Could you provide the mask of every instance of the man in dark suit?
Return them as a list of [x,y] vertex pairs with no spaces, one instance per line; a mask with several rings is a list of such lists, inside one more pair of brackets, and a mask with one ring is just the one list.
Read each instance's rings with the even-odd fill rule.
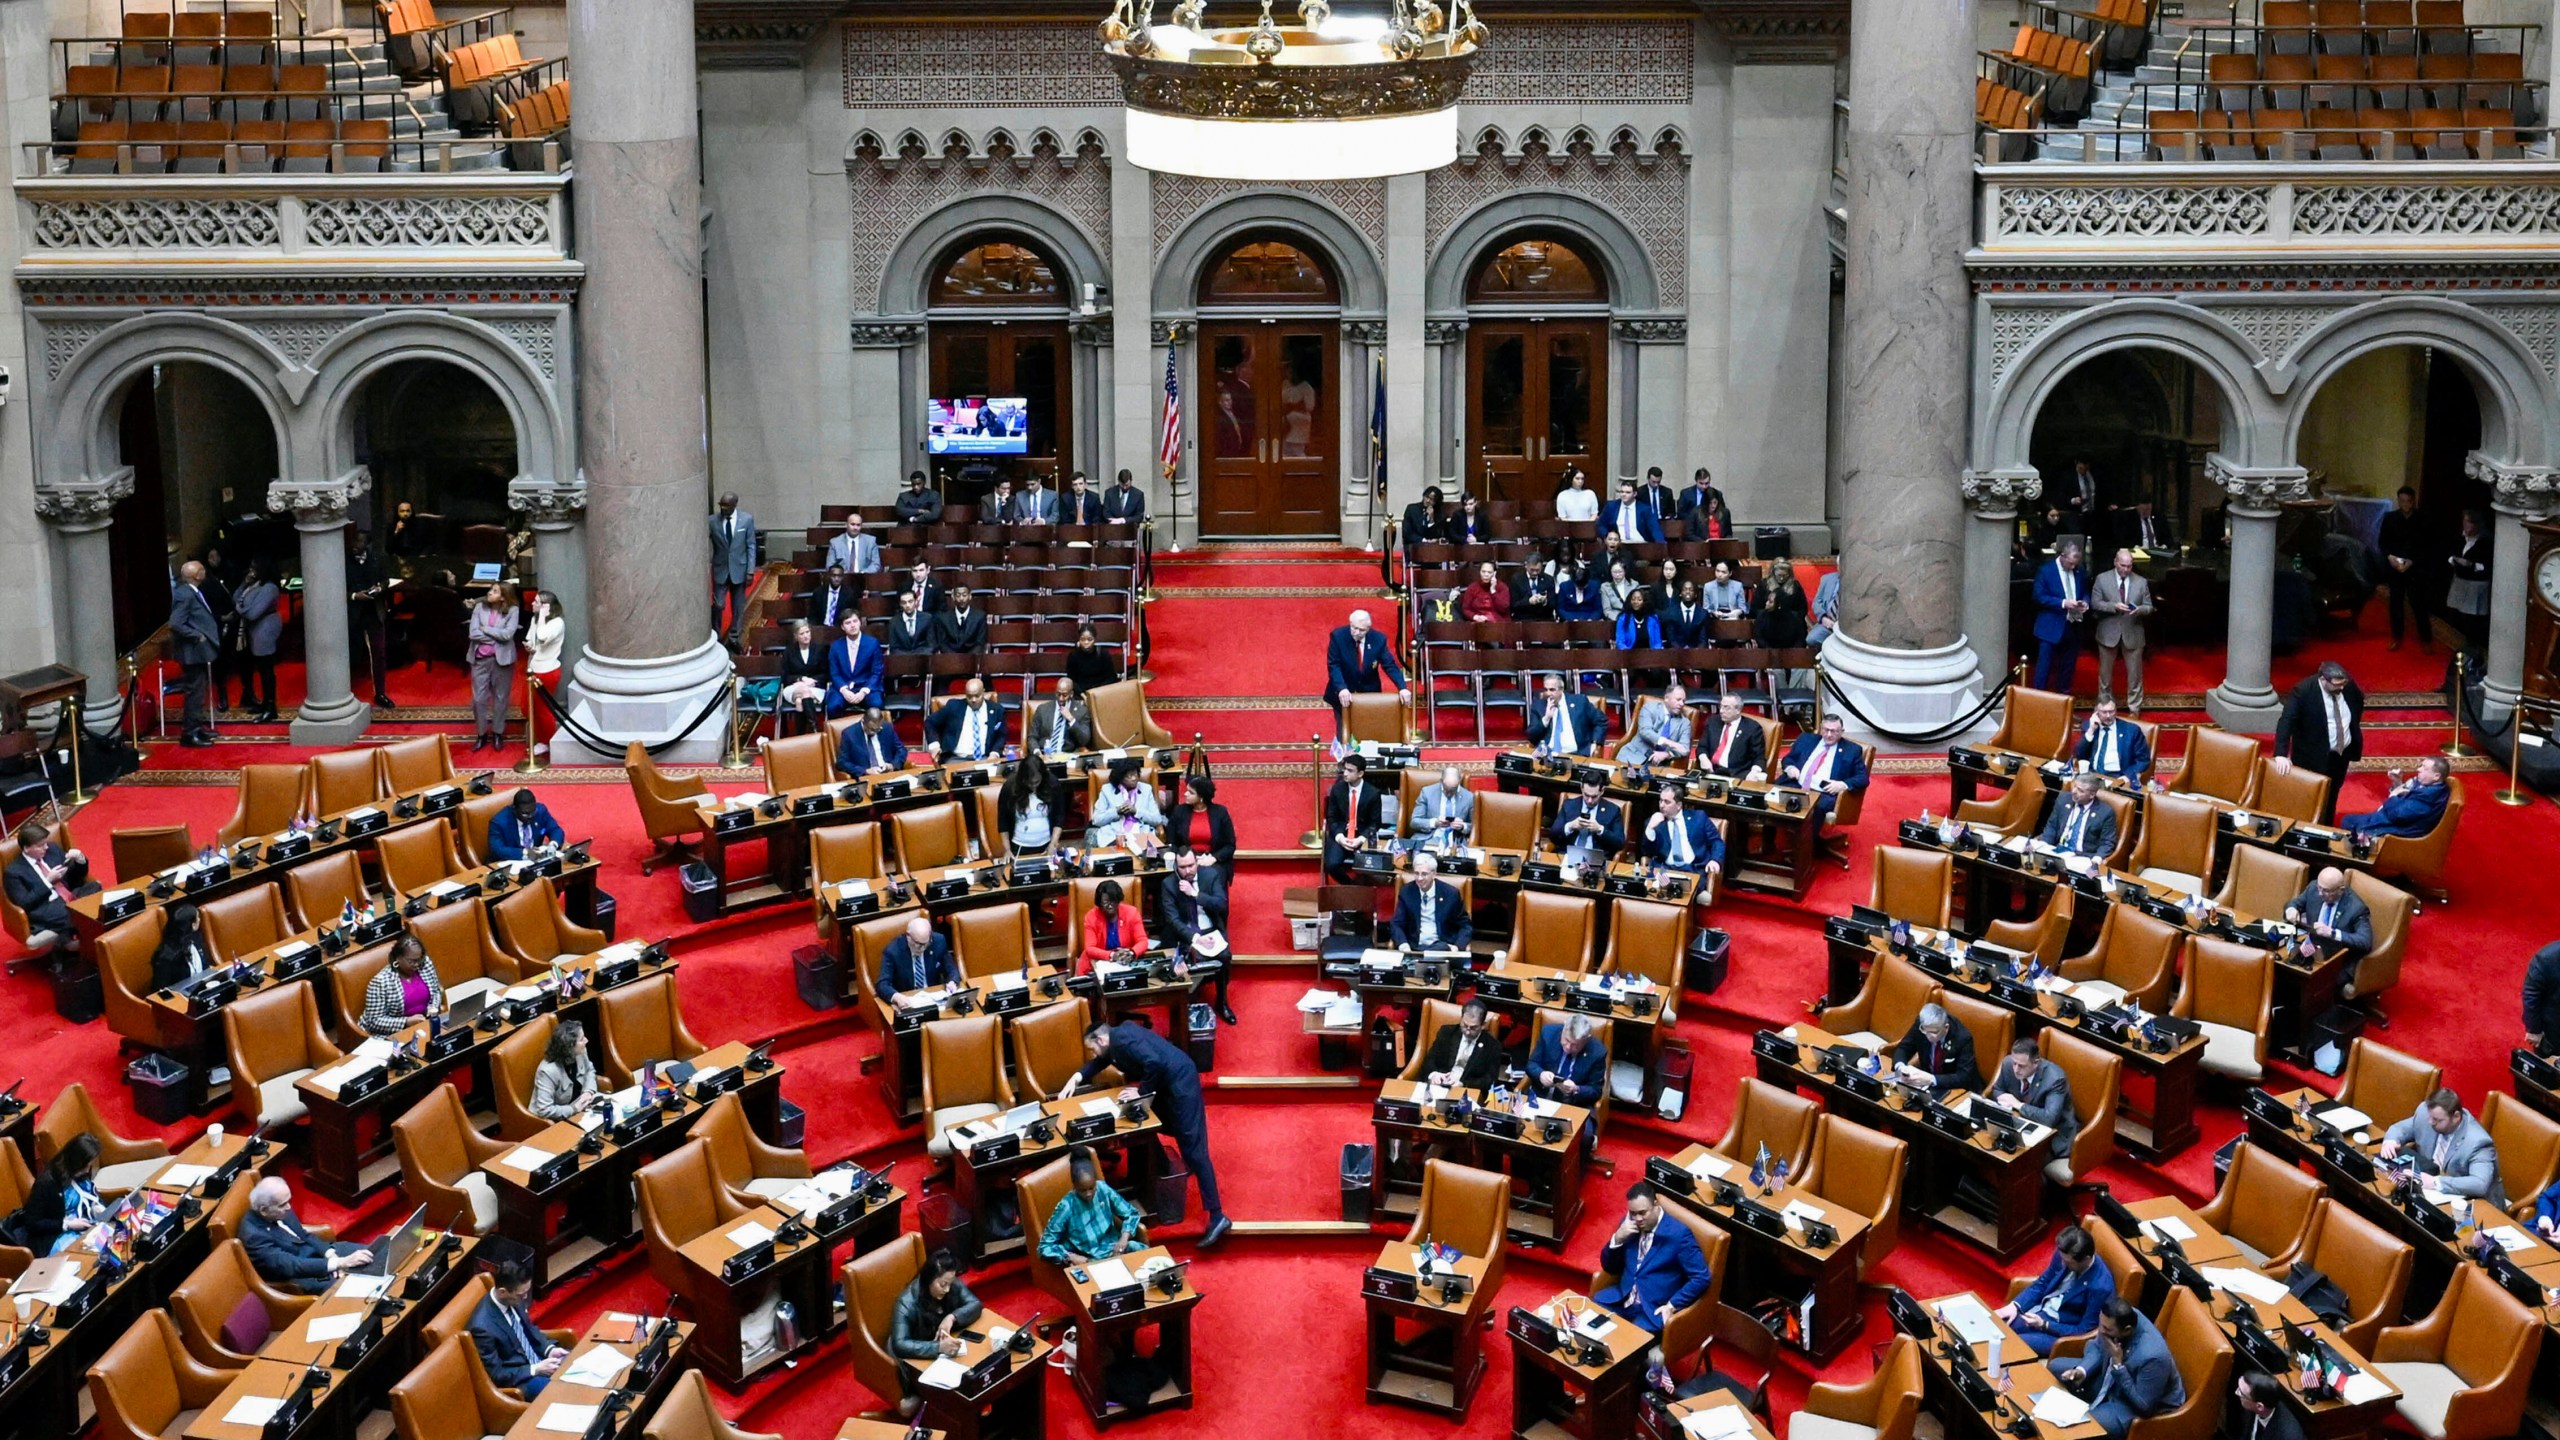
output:
[[[2164,555],[2178,548],[2176,526],[2170,517],[2155,514],[2151,501],[2142,501],[2116,512],[2116,531],[2118,543],[2124,547],[2139,548],[2154,555]],[[2149,477],[2145,476],[2145,491],[2149,489]]]
[[1102,494],[1103,512],[1106,522],[1124,522],[1133,526],[1146,519],[1147,507],[1145,493],[1136,487],[1131,470],[1122,469],[1117,472],[1114,484]]
[[1677,512],[1684,538],[1690,540],[1730,538],[1733,533],[1733,521],[1729,506],[1720,489],[1713,484],[1712,475],[1707,467],[1700,467],[1694,472],[1691,484],[1679,492]]
[[2098,1333],[2073,1364],[2055,1371],[2056,1380],[2091,1404],[2091,1416],[2111,1438],[2128,1434],[2134,1421],[2174,1409],[2185,1401],[2183,1379],[2163,1335],[2121,1294],[2103,1308]]
[[1765,765],[1766,734],[1758,721],[1745,714],[1740,696],[1729,692],[1719,698],[1716,715],[1705,722],[1697,752],[1701,763],[1713,773],[1731,779],[1742,779]]
[[910,589],[899,592],[899,612],[890,622],[886,648],[888,653],[902,655],[926,655],[934,652],[938,637],[934,617],[920,608],[920,601],[915,591]]
[[809,594],[807,613],[813,624],[826,631],[834,631],[844,615],[858,611],[861,591],[858,585],[850,581],[841,567],[831,565],[826,572],[824,582]]
[[1625,1218],[1605,1245],[1600,1268],[1616,1280],[1594,1292],[1592,1299],[1648,1331],[1659,1332],[1675,1313],[1703,1297],[1711,1282],[1711,1270],[1695,1235],[1680,1221],[1669,1216],[1650,1181],[1637,1180],[1626,1191]]
[[886,711],[876,702],[863,709],[861,722],[845,727],[840,742],[835,764],[839,772],[852,777],[862,777],[891,772],[904,768],[908,754],[902,740],[888,723]]
[[507,810],[491,818],[487,832],[485,851],[491,861],[520,861],[544,845],[558,846],[565,843],[565,831],[530,789],[519,788],[515,793]]
[[1418,851],[1411,858],[1413,878],[1401,888],[1389,929],[1392,940],[1398,948],[1429,950],[1466,950],[1472,936],[1471,916],[1457,886],[1437,878],[1437,858],[1429,851]]
[[897,523],[904,525],[929,525],[941,520],[944,504],[939,493],[929,488],[924,471],[911,471],[907,479],[907,489],[898,496],[895,505]]
[[756,568],[757,532],[754,516],[741,508],[736,493],[722,494],[708,524],[713,590],[713,623],[715,634],[724,630],[732,647],[739,643],[745,621],[747,598]]
[[2337,866],[2324,867],[2310,886],[2286,908],[2283,919],[2309,930],[2304,942],[2311,955],[2334,947],[2347,951],[2346,974],[2351,980],[2356,966],[2373,946],[2372,920],[2367,902],[2350,887],[2346,873]]
[[1567,694],[1561,677],[1550,673],[1544,680],[1540,698],[1532,707],[1526,721],[1526,738],[1540,753],[1588,757],[1597,753],[1606,731],[1606,719],[1591,700],[1579,694]]
[[1602,507],[1599,523],[1600,534],[1616,534],[1624,544],[1663,544],[1665,539],[1657,511],[1638,499],[1635,485],[1630,481],[1621,481],[1617,488],[1617,498]]
[[470,1335],[491,1383],[503,1389],[514,1389],[528,1399],[536,1397],[569,1357],[568,1351],[558,1346],[529,1318],[532,1287],[530,1270],[521,1262],[511,1258],[498,1260],[491,1270],[491,1288],[472,1313],[469,1324]]
[[2066,798],[2054,806],[2036,840],[2068,855],[2100,860],[2113,854],[2120,830],[2112,809],[2100,799],[2100,782],[2093,773],[2075,775]]
[[1835,714],[1824,718],[1817,734],[1799,735],[1779,767],[1779,779],[1816,792],[1814,813],[1818,824],[1828,822],[1842,796],[1867,789],[1870,779],[1864,748],[1845,739],[1843,721]]
[[952,587],[949,606],[936,617],[938,653],[983,654],[988,644],[986,611],[974,604],[974,595],[966,584]]
[[1106,1067],[1116,1069],[1128,1085],[1145,1095],[1165,1129],[1175,1137],[1181,1158],[1197,1180],[1209,1222],[1197,1248],[1214,1248],[1230,1234],[1233,1225],[1223,1210],[1206,1133],[1205,1111],[1198,1072],[1187,1052],[1140,1023],[1128,1020],[1117,1025],[1096,1023],[1085,1032],[1086,1066],[1062,1088],[1061,1097],[1076,1093]]
[[1636,498],[1653,512],[1659,527],[1667,532],[1678,513],[1676,495],[1664,482],[1662,469],[1659,465],[1648,467],[1644,481],[1636,490]]
[[2153,758],[2140,726],[2119,716],[2114,701],[2102,698],[2096,705],[2075,749],[2074,760],[2078,765],[2099,774],[2142,784],[2148,777]]
[[312,1234],[293,1213],[291,1189],[282,1178],[270,1177],[258,1181],[251,1194],[248,1213],[242,1218],[237,1234],[255,1271],[268,1282],[308,1295],[326,1291],[338,1276],[371,1263],[372,1251],[349,1241],[325,1241]]
[[1646,820],[1642,850],[1646,858],[1678,872],[1708,876],[1720,874],[1724,849],[1722,836],[1711,817],[1703,811],[1688,811],[1682,801],[1682,792],[1676,784],[1660,786],[1657,811]]
[[2089,580],[2081,566],[2082,552],[2078,542],[2067,542],[2058,548],[2056,558],[2038,570],[2032,591],[2036,614],[2033,631],[2039,646],[2033,681],[2036,689],[2066,693],[2072,689],[2085,618],[2090,609]]
[[2363,755],[2364,740],[2361,719],[2365,703],[2364,693],[2337,661],[2323,661],[2317,672],[2294,687],[2280,712],[2271,753],[2273,766],[2281,773],[2300,765],[2328,778],[2330,782],[2322,803],[2320,818],[2325,825],[2334,817],[2339,798],[2352,764]]
[[2015,1039],[2006,1058],[1993,1077],[1986,1092],[1992,1101],[2009,1114],[2054,1130],[2049,1150],[2053,1159],[2067,1160],[2080,1126],[2066,1074],[2059,1065],[2041,1055],[2036,1038]]
[[1548,832],[1556,847],[1569,853],[1586,846],[1604,863],[1625,845],[1623,808],[1604,797],[1604,782],[1597,776],[1582,781],[1576,794],[1564,799]]
[[1572,1011],[1561,1025],[1545,1025],[1532,1051],[1526,1068],[1531,1092],[1538,1098],[1583,1107],[1594,1106],[1606,1081],[1608,1056],[1594,1033],[1590,1015]]
[[1914,1024],[1892,1051],[1896,1068],[1903,1078],[1925,1083],[1938,1092],[1960,1089],[1972,1092],[1981,1088],[1982,1078],[1970,1030],[1955,1022],[1944,1006],[1932,1003],[1923,1006]]
[[2421,758],[2416,773],[2404,782],[2392,771],[2394,782],[2379,810],[2342,817],[2339,823],[2350,831],[2376,837],[2419,838],[2434,830],[2449,804],[2451,789],[2449,762],[2439,755]]
[[1060,524],[1092,526],[1104,523],[1103,497],[1091,488],[1084,472],[1076,471],[1070,477],[1068,491],[1062,498]]
[[387,693],[389,650],[387,617],[388,591],[393,582],[387,575],[367,531],[360,526],[352,528],[352,548],[345,559],[348,590],[349,636],[365,641],[367,667],[372,684],[371,703],[376,709],[390,709],[394,703]]
[[1425,1054],[1422,1072],[1426,1081],[1448,1087],[1482,1091],[1491,1089],[1499,1081],[1504,1063],[1502,1048],[1488,1032],[1489,1008],[1482,999],[1470,997],[1461,1008],[1458,1023],[1444,1026],[1435,1034]]
[[957,976],[950,939],[934,930],[928,917],[920,914],[910,919],[904,933],[883,946],[874,990],[884,999],[892,999],[904,991],[919,991],[948,984]]
[[935,760],[974,761],[1001,755],[1007,743],[1004,710],[989,694],[983,678],[969,677],[961,697],[946,700],[933,714],[926,725],[927,749]]
[[885,684],[885,656],[880,643],[865,631],[858,615],[846,615],[840,625],[841,636],[829,647],[827,709],[830,717],[881,703]]
[[2526,1041],[2538,1054],[2549,1055],[2560,1052],[2560,940],[2538,949],[2529,960],[2522,988],[2523,1023]]
[[220,625],[205,589],[205,568],[200,562],[190,561],[181,566],[178,585],[173,590],[169,625],[174,642],[174,657],[182,667],[184,715],[182,745],[199,748],[216,744],[211,717],[212,666],[219,653]]
[[2441,548],[2429,535],[2417,509],[2417,495],[2411,487],[2402,486],[2395,495],[2395,508],[2383,517],[2378,528],[2375,549],[2382,561],[2381,584],[2389,591],[2388,604],[2391,649],[2396,650],[2403,644],[2405,616],[2414,618],[2422,653],[2434,653],[2428,591],[2429,561]]
[[930,619],[939,615],[944,609],[946,598],[942,589],[932,578],[932,566],[928,561],[918,560],[911,567],[908,580],[903,592],[915,600],[918,611]]
[[2066,525],[2075,533],[2084,536],[2095,536],[2100,532],[2095,528],[2104,509],[2097,481],[2087,459],[2075,460],[2073,473],[2060,488],[2059,501]]
[[39,955],[60,947],[76,948],[75,929],[68,905],[71,899],[99,891],[100,885],[89,878],[87,858],[83,852],[54,843],[44,823],[32,819],[19,826],[16,836],[21,851],[0,874],[8,900],[27,916],[29,924],[28,948]]
[[2288,1408],[2286,1388],[2280,1380],[2261,1371],[2249,1370],[2242,1373],[2235,1387],[2236,1414],[2232,1417],[2235,1428],[2227,1428],[2225,1432],[2242,1440],[2306,1440],[2300,1420]]
[[1073,680],[1063,675],[1056,679],[1052,698],[1035,705],[1024,733],[1024,748],[1046,755],[1083,752],[1097,747],[1088,706],[1076,692]]
[[1174,852],[1173,873],[1164,883],[1157,897],[1165,942],[1170,946],[1191,947],[1195,970],[1205,959],[1221,962],[1193,994],[1210,993],[1220,1022],[1233,1027],[1239,1023],[1228,996],[1233,972],[1225,941],[1229,912],[1229,893],[1224,878],[1203,852],[1184,848]]
[[1380,787],[1365,783],[1366,761],[1356,753],[1344,756],[1338,766],[1338,778],[1326,795],[1324,869],[1337,883],[1350,883],[1353,877],[1350,856],[1373,836],[1382,822],[1383,793]]
[[1354,610],[1346,624],[1330,632],[1326,653],[1327,675],[1325,693],[1337,716],[1337,735],[1341,730],[1343,712],[1353,694],[1381,693],[1391,680],[1400,698],[1410,703],[1408,681],[1386,639],[1372,628],[1370,614],[1365,610]]

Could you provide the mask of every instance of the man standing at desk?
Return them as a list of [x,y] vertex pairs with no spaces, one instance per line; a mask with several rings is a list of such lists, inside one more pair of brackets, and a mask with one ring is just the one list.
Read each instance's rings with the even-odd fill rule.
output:
[[2100,782],[2094,774],[2085,773],[2075,776],[2065,799],[2054,807],[2036,841],[2070,856],[2100,860],[2114,853],[2118,836],[2118,823],[2112,810],[2100,798]]
[[2111,676],[2120,658],[2126,675],[2125,704],[2138,714],[2145,699],[2142,678],[2145,638],[2144,619],[2154,610],[2148,580],[2134,570],[2133,552],[2128,549],[2118,549],[2110,569],[2097,575],[2090,588],[2091,607],[2097,617],[2094,627],[2099,663],[2099,700],[2112,700]]
[[1429,951],[1466,949],[1471,939],[1472,929],[1468,908],[1456,886],[1437,879],[1437,859],[1430,851],[1421,851],[1412,856],[1413,878],[1402,889],[1390,925],[1390,936],[1399,948]]
[[1088,1063],[1061,1089],[1062,1098],[1077,1092],[1105,1068],[1116,1069],[1134,1089],[1148,1097],[1159,1120],[1175,1139],[1182,1159],[1196,1178],[1209,1223],[1198,1245],[1205,1250],[1222,1243],[1233,1227],[1222,1207],[1208,1142],[1199,1075],[1187,1053],[1149,1028],[1131,1021],[1115,1025],[1095,1023],[1084,1034]]
[[1616,1277],[1615,1283],[1597,1289],[1592,1299],[1646,1330],[1659,1333],[1674,1314],[1702,1297],[1711,1282],[1711,1271],[1696,1237],[1684,1224],[1668,1215],[1650,1181],[1638,1180],[1626,1190],[1626,1216],[1604,1249],[1600,1269]]
[[1332,631],[1327,644],[1327,696],[1337,716],[1337,736],[1342,733],[1344,713],[1353,695],[1381,693],[1391,679],[1401,700],[1411,703],[1407,679],[1385,637],[1373,630],[1371,616],[1367,610],[1353,610],[1347,624]]
[[2135,1420],[2167,1412],[2185,1403],[2183,1381],[2163,1336],[2134,1306],[2119,1296],[2103,1307],[2098,1332],[2076,1364],[2055,1373],[2060,1382],[2091,1405],[2091,1416],[2111,1438],[2125,1436]]
[[735,649],[743,634],[747,599],[756,568],[757,528],[753,515],[741,508],[737,494],[722,494],[708,525],[713,588],[712,621],[715,633],[725,633],[727,643]]

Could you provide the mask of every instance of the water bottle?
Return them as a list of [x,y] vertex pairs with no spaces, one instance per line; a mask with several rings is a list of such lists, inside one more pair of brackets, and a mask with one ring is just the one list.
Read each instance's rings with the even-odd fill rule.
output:
[[966,857],[971,864],[977,864],[981,859],[981,848],[977,839],[973,837],[967,842]]

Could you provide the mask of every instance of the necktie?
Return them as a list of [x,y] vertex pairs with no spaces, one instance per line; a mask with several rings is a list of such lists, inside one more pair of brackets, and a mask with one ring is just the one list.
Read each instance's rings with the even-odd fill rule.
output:
[[1738,723],[1726,725],[1720,736],[1714,759],[1715,766],[1721,770],[1728,762],[1735,735],[1739,728]]
[[2333,755],[2342,755],[2348,745],[2347,734],[2347,719],[2342,696],[2324,693],[2329,722],[2329,745]]
[[2325,926],[2334,923],[2336,907],[2335,902],[2325,902],[2318,918],[2318,924]]
[[1801,781],[1809,786],[1827,783],[1832,747],[1827,740],[1818,745],[1808,765],[1800,774]]
[[1650,1229],[1641,1233],[1637,1243],[1635,1262],[1630,1271],[1631,1276],[1642,1269],[1655,1232]]
[[1631,503],[1621,507],[1619,531],[1622,537],[1627,540],[1636,540],[1640,538],[1636,522],[1635,506]]
[[2080,848],[2090,807],[2083,805],[2074,805],[2073,814],[2065,840],[2065,849],[2076,851]]
[[535,828],[530,822],[519,820],[519,852],[531,851],[535,842]]
[[1673,815],[1668,822],[1671,831],[1670,860],[1675,865],[1684,865],[1690,860],[1691,854],[1683,816]]
[[2060,569],[2063,591],[2063,597],[2066,604],[2077,599],[2074,571],[2066,567]]
[[910,944],[909,949],[911,980],[908,989],[921,989],[924,983],[924,964],[923,957],[914,946]]
[[1063,750],[1066,742],[1067,716],[1063,706],[1053,702],[1053,719],[1049,748],[1054,751]]
[[1438,938],[1436,886],[1421,889],[1418,897],[1420,918],[1417,938],[1422,948],[1428,949],[1436,946]]
[[1465,1069],[1475,1043],[1473,1037],[1467,1036],[1462,1030],[1457,1044],[1451,1069],[1456,1072],[1463,1082]]
[[2099,769],[2113,774],[2119,767],[2116,729],[2111,725],[2106,731],[2102,748]]
[[[59,870],[54,868],[54,862],[48,857],[41,861],[49,878],[50,885],[61,899],[68,904],[76,898]],[[30,855],[31,862],[35,862],[38,858]]]
[[2435,1153],[2433,1169],[2439,1174],[2443,1174],[2447,1166],[2451,1136],[2440,1136]]
[[827,592],[824,619],[825,623],[831,626],[835,623],[838,592],[831,587]]

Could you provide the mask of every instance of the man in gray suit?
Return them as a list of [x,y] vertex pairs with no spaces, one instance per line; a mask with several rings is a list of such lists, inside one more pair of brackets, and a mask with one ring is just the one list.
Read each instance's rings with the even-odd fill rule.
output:
[[2435,1188],[2451,1195],[2484,1199],[2503,1210],[2507,1205],[2495,1144],[2485,1128],[2467,1114],[2458,1095],[2448,1087],[2432,1093],[2413,1116],[2390,1127],[2380,1149],[2381,1159],[2436,1177]]
[[2098,575],[2092,583],[2090,595],[2099,660],[2098,697],[2103,702],[2113,697],[2111,682],[2117,660],[2122,659],[2126,675],[2125,709],[2138,714],[2144,703],[2142,671],[2145,642],[2144,619],[2154,608],[2147,579],[2135,572],[2132,550],[2118,549],[2111,569]]
[[734,649],[742,637],[746,598],[756,567],[756,523],[751,513],[741,509],[735,492],[722,494],[709,521],[713,591],[712,623],[716,634],[724,632]]
[[2006,1113],[2055,1130],[2050,1147],[2053,1159],[2067,1160],[2080,1126],[2066,1074],[2055,1062],[2042,1057],[2036,1039],[2022,1038],[2014,1041],[2005,1060],[1999,1065],[1987,1091],[1991,1098]]
[[1012,523],[1049,525],[1059,523],[1058,493],[1043,484],[1041,475],[1034,473],[1026,487],[1015,497],[1013,513],[1008,518]]
[[220,628],[204,588],[206,573],[202,563],[190,560],[180,567],[178,583],[172,588],[169,626],[174,642],[174,657],[182,668],[184,714],[182,744],[194,749],[214,745],[210,704],[212,666],[219,653]]
[[1686,762],[1692,752],[1692,724],[1686,704],[1685,688],[1675,682],[1658,698],[1641,702],[1634,731],[1615,756],[1622,765],[1646,765],[1668,761]]
[[1443,766],[1437,784],[1425,787],[1417,797],[1409,825],[1410,849],[1443,848],[1468,845],[1472,832],[1474,804],[1472,791],[1465,787],[1456,766]]

